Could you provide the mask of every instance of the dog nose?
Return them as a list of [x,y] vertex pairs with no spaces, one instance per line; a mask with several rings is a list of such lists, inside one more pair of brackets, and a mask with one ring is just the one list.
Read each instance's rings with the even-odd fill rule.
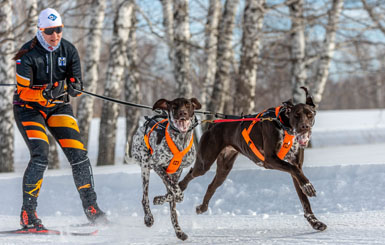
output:
[[179,113],[179,117],[186,117],[188,115],[187,111],[186,111],[182,110],[184,111],[179,111],[178,115]]
[[303,124],[301,128],[305,130],[307,130],[311,127],[309,125],[305,124],[304,125]]

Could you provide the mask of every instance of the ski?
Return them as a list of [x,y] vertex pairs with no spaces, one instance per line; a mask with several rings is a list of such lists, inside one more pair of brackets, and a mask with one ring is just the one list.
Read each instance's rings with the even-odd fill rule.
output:
[[0,234],[30,234],[49,235],[58,235],[77,236],[89,236],[96,235],[98,232],[98,230],[95,230],[91,232],[70,232],[57,230],[51,229],[45,229],[27,228],[23,228],[19,229],[3,231],[0,231]]
[[70,227],[92,227],[96,226],[96,224],[89,222],[88,223],[84,223],[74,224],[70,225]]

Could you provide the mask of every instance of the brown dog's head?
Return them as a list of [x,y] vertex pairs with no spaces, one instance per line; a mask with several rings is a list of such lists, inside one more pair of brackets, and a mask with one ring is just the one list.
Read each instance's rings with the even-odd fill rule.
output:
[[306,94],[306,104],[300,103],[294,105],[292,100],[287,101],[283,103],[286,108],[285,116],[289,119],[290,126],[294,131],[297,139],[299,143],[302,147],[306,147],[310,139],[312,126],[314,125],[316,112],[315,105],[311,97],[308,92],[306,87],[300,87],[305,90]]
[[196,98],[187,99],[183,98],[178,98],[171,101],[165,99],[161,99],[156,102],[153,106],[153,110],[158,109],[167,111],[170,118],[170,123],[180,131],[180,132],[185,133],[188,131],[193,124],[194,116],[194,110],[200,109],[201,105]]

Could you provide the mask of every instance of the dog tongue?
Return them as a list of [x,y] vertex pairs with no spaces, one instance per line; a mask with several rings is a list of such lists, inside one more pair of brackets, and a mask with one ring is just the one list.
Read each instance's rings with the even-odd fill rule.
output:
[[299,145],[306,146],[309,140],[308,133],[305,133],[301,135],[298,135],[297,140],[298,138],[298,142],[301,144]]
[[190,124],[190,120],[176,120],[176,124],[178,128],[181,132],[186,132],[189,128]]

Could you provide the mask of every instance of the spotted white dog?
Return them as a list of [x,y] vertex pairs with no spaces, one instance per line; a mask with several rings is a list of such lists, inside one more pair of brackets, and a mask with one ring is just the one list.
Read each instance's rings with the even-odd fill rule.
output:
[[[180,240],[186,240],[188,236],[181,230],[177,220],[176,203],[183,201],[183,193],[179,187],[178,182],[183,168],[187,167],[195,162],[196,151],[193,142],[193,129],[197,123],[194,110],[201,108],[201,105],[196,98],[187,99],[183,98],[178,98],[171,101],[164,99],[158,100],[153,106],[153,110],[159,109],[165,112],[162,116],[156,116],[150,119],[147,119],[143,126],[139,127],[132,140],[131,155],[138,164],[140,165],[143,185],[143,196],[142,203],[144,211],[144,222],[146,226],[150,227],[154,224],[154,219],[149,206],[148,191],[150,172],[151,168],[160,176],[166,187],[168,193],[162,196],[156,196],[153,201],[155,205],[160,205],[166,202],[170,202],[170,208],[171,220],[177,236]],[[128,146],[125,154],[128,155]]]

